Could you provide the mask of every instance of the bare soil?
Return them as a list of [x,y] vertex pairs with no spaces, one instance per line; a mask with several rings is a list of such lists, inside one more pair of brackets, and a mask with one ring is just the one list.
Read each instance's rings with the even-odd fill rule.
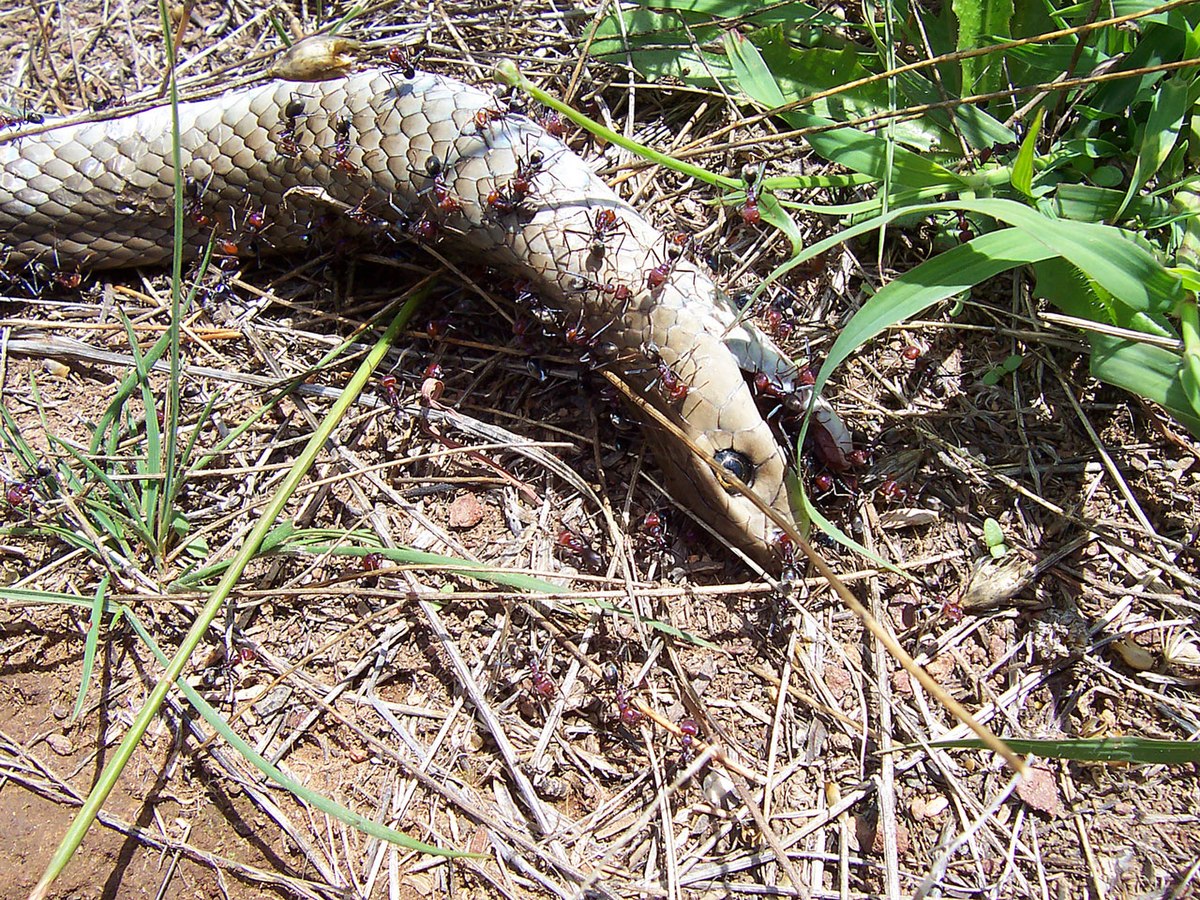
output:
[[[445,271],[417,326],[384,366],[398,380],[396,409],[377,378],[284,512],[315,548],[259,556],[186,670],[188,682],[256,749],[309,789],[427,843],[486,854],[453,862],[387,846],[266,781],[176,694],[151,728],[51,897],[569,897],[862,896],[1167,897],[1195,892],[1200,793],[1194,768],[1041,761],[1021,784],[993,753],[927,745],[969,734],[883,650],[815,573],[801,567],[785,585],[744,567],[670,501],[639,433],[614,425],[593,378],[564,347],[524,347],[474,286]],[[821,541],[828,563],[942,687],[998,733],[1012,737],[1193,737],[1197,727],[1200,446],[1158,410],[1089,380],[1079,337],[1040,318],[1020,273],[880,339],[845,366],[829,396],[870,454],[870,464],[819,497],[827,515],[910,578]],[[105,564],[84,549],[102,492],[10,495],[26,478],[12,440],[18,431],[38,460],[73,466],[130,366],[123,312],[144,351],[168,323],[163,273],[88,276],[76,290],[39,281],[34,299],[11,296],[0,313],[3,406],[13,421],[2,455],[11,502],[0,557],[8,592],[0,609],[0,823],[10,851],[0,856],[0,897],[26,897],[163,669],[127,621],[105,619],[81,715],[71,715],[81,681],[90,602],[107,574],[109,601],[125,604],[168,655],[177,647],[216,578],[186,582],[191,570],[231,558],[358,359],[347,354],[260,416],[276,385],[308,370],[437,265],[414,247],[388,259],[259,259],[206,288],[185,329],[180,452],[195,435],[198,457],[252,417],[255,421],[178,495],[196,553],[177,542],[158,558],[133,533]],[[1,98],[14,108],[66,113],[157,85],[163,70],[162,32],[150,9],[89,2],[0,12]],[[516,56],[534,79],[624,128],[629,96],[615,72],[592,65],[571,81],[592,8],[399,3],[362,15],[353,30],[372,39],[423,38],[422,65],[477,81],[500,56]],[[609,173],[665,231],[693,231],[730,290],[753,285],[783,257],[787,243],[765,227],[751,229],[673,174],[638,167],[576,134],[579,152],[605,155]],[[787,344],[798,358],[818,362],[865,294],[930,252],[920,232],[886,245],[846,247],[817,271],[795,272],[774,289],[801,310]],[[215,82],[262,68],[262,52],[278,45],[266,16],[236,4],[199,3],[179,49],[190,77]],[[631,132],[656,146],[684,146],[739,114],[719,99],[643,84]],[[363,535],[551,579],[561,593],[544,597],[455,576],[430,565],[375,567],[323,547],[364,546]],[[598,507],[532,454],[496,446],[498,427],[524,443],[545,442],[602,500]],[[982,571],[986,517],[1000,522],[1019,590]],[[440,363],[450,417],[422,423],[420,394],[427,364]],[[16,588],[75,595],[83,605],[35,604]],[[723,150],[701,162],[732,173],[754,157]],[[131,437],[105,457],[137,461],[146,444]],[[991,387],[983,377],[1017,353],[1020,368]],[[818,167],[799,144],[777,170]],[[285,10],[279,21],[300,35],[319,23]],[[643,523],[650,511],[666,519],[662,539]],[[812,220],[810,241],[833,226]]]

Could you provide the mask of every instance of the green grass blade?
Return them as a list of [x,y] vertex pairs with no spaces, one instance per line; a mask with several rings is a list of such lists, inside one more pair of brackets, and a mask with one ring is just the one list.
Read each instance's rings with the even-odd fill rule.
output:
[[1039,109],[1034,121],[1022,142],[1011,172],[1010,179],[1012,186],[1027,197],[1033,200],[1032,182],[1037,141],[1043,119],[1044,109]]
[[344,390],[316,430],[252,530],[223,579],[213,591],[161,678],[149,696],[68,829],[30,898],[45,898],[51,885],[70,861],[159,709],[167,692],[180,677],[186,664],[288,501],[311,467],[337,424],[357,397],[426,294],[427,290],[412,297],[397,314],[388,328],[365,358]]
[[145,536],[148,547],[157,555],[157,546],[161,533],[156,534],[155,527],[162,473],[162,434],[159,427],[157,399],[154,394],[150,380],[150,369],[145,365],[132,324],[121,310],[120,317],[124,326],[139,383],[144,412],[145,446],[145,456],[137,461],[135,469],[142,478],[130,483],[138,499],[137,505],[140,520],[143,526],[140,530]]
[[831,348],[817,378],[815,389],[818,393],[835,369],[867,342],[890,327],[914,316],[935,303],[954,296],[1002,272],[1052,256],[1054,251],[1028,239],[1026,233],[1017,227],[986,233],[924,262],[882,288],[851,318]]
[[[1170,765],[1187,765],[1200,763],[1200,743],[1130,737],[1114,737],[1098,739],[1039,740],[1004,738],[1006,744],[1019,753],[1036,755],[1040,757],[1098,762]],[[940,741],[930,743],[935,747],[957,749],[984,749],[982,742],[974,739],[957,741]]]
[[78,695],[71,716],[72,721],[77,720],[83,709],[87,688],[91,680],[101,627],[106,605],[106,593],[110,578],[106,573],[102,578],[97,588],[92,604],[88,631],[86,635]]

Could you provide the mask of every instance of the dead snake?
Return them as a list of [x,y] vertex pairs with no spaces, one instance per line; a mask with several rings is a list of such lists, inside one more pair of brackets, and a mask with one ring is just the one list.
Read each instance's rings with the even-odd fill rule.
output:
[[[476,252],[528,282],[519,295],[549,331],[570,333],[593,360],[619,372],[699,448],[699,455],[668,431],[651,423],[647,433],[674,492],[729,540],[768,566],[777,567],[776,527],[752,501],[733,490],[700,456],[704,455],[743,480],[765,504],[791,520],[785,480],[789,458],[757,407],[742,371],[764,373],[778,393],[807,399],[794,367],[759,329],[743,320],[708,275],[611,190],[577,155],[533,120],[502,107],[493,94],[441,76],[416,72],[404,65],[350,71],[321,81],[276,80],[178,106],[182,162],[188,193],[185,242],[195,252],[216,232],[236,239],[252,232],[258,246],[284,252],[305,246],[306,235],[333,218],[357,231],[402,233]],[[160,106],[142,112],[59,126],[0,144],[0,238],[6,267],[41,261],[63,269],[98,269],[163,263],[170,258],[173,239],[174,187],[170,107]],[[826,404],[817,414],[840,430]]]

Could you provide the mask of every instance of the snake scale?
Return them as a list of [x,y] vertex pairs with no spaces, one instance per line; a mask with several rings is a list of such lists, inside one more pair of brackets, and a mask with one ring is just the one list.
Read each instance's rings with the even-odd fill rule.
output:
[[[179,103],[181,158],[187,186],[186,247],[197,253],[215,233],[241,239],[252,229],[257,247],[286,253],[303,247],[313,230],[336,224],[355,231],[399,233],[477,255],[523,279],[522,297],[547,328],[618,372],[691,440],[648,422],[647,433],[674,492],[731,542],[770,567],[778,567],[774,525],[758,507],[723,480],[701,456],[715,460],[750,486],[764,504],[791,520],[785,482],[789,459],[757,405],[742,371],[766,374],[776,395],[808,398],[795,381],[795,368],[760,329],[743,320],[707,274],[618,196],[574,153],[538,123],[499,104],[494,94],[445,77],[398,66],[373,66],[314,81],[272,80],[209,99]],[[37,262],[70,269],[94,269],[161,264],[170,259],[173,238],[174,186],[170,106],[95,121],[66,123],[0,143],[0,243],[6,268]],[[826,404],[817,413],[836,423]]]

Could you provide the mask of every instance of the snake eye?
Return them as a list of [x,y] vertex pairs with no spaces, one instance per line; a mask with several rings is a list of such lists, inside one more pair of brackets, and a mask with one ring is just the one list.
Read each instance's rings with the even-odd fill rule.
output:
[[724,449],[717,452],[714,456],[715,461],[727,471],[749,486],[753,483],[754,475],[754,468],[747,455],[732,449]]

